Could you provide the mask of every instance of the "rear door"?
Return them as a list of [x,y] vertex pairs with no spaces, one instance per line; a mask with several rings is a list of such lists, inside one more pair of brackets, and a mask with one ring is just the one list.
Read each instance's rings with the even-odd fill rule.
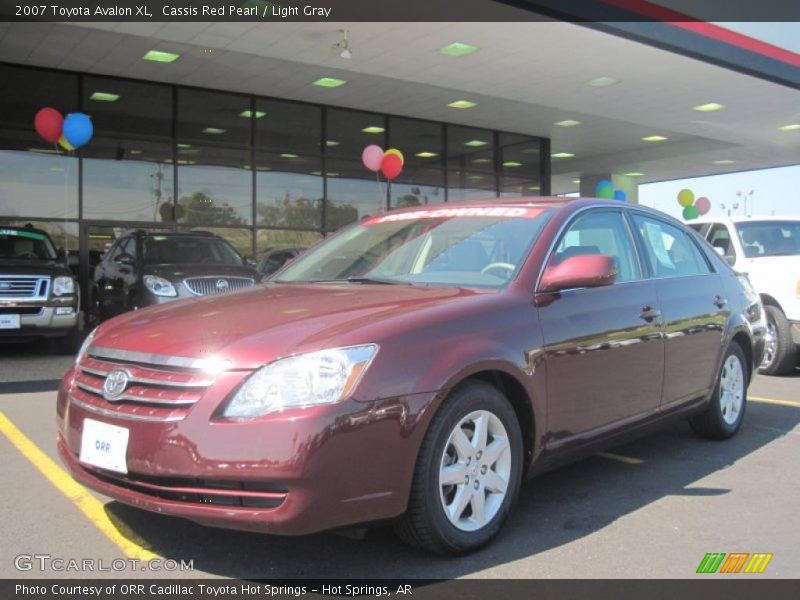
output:
[[619,209],[595,209],[578,214],[563,233],[547,262],[551,266],[576,255],[603,254],[614,257],[618,270],[617,282],[609,286],[563,290],[539,305],[539,315],[545,343],[545,360],[547,375],[548,429],[554,440],[550,447],[556,447],[570,440],[581,440],[658,410],[661,394],[664,354],[655,283],[645,277],[636,252],[631,232]]
[[691,235],[678,226],[639,211],[632,211],[631,216],[642,254],[645,258],[649,273],[655,283],[664,324],[665,354],[664,382],[661,406],[665,408],[695,399],[710,392],[722,350],[724,330],[730,311],[721,278],[713,269]]

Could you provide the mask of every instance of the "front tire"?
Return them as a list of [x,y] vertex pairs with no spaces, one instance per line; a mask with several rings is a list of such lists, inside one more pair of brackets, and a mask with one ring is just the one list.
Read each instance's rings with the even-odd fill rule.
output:
[[782,311],[774,306],[766,305],[765,310],[767,321],[767,331],[764,358],[759,368],[759,373],[767,375],[785,375],[792,372],[796,364],[796,356],[789,323]]
[[746,408],[746,399],[749,375],[746,359],[741,347],[735,342],[731,342],[726,352],[711,399],[704,413],[690,419],[690,423],[695,432],[702,437],[715,440],[723,440],[732,437],[740,428]]
[[523,452],[522,436],[514,409],[504,395],[495,387],[480,381],[469,381],[455,389],[444,402],[429,427],[418,458],[407,512],[396,525],[397,534],[409,544],[434,553],[446,555],[464,554],[482,547],[498,534],[516,501],[521,481]]

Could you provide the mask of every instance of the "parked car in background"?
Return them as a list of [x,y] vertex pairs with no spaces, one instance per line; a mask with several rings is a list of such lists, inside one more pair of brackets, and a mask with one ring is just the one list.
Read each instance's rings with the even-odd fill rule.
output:
[[763,352],[765,325],[759,296],[698,235],[667,215],[639,206],[597,200],[501,198],[400,210],[362,220],[311,248],[266,284],[235,294],[145,309],[102,324],[93,332],[60,386],[57,405],[58,453],[74,477],[91,488],[132,506],[216,526],[281,534],[299,534],[392,519],[402,539],[432,552],[455,555],[479,548],[497,535],[516,501],[522,479],[673,419],[688,418],[697,433],[712,440],[732,437],[743,423],[749,379]]
[[57,351],[64,353],[74,353],[80,345],[83,326],[79,288],[75,277],[67,263],[67,255],[63,249],[57,250],[47,232],[31,227],[0,226],[0,343],[12,340],[25,340],[41,338],[51,339]]
[[225,293],[251,287],[261,278],[250,262],[244,258],[225,240],[210,233],[200,232],[174,233],[150,233],[143,230],[134,230],[125,233],[112,245],[95,268],[92,286],[92,296],[95,315],[101,320],[135,309],[176,300]]
[[738,272],[747,274],[753,286],[760,295],[767,315],[768,329],[766,348],[760,372],[769,375],[783,375],[794,371],[800,357],[800,219],[777,217],[736,217],[692,221],[691,226],[703,235],[722,257]]
[[276,272],[289,261],[292,260],[307,249],[304,247],[284,247],[280,248],[268,248],[261,260],[258,264],[257,269],[262,276],[266,278]]

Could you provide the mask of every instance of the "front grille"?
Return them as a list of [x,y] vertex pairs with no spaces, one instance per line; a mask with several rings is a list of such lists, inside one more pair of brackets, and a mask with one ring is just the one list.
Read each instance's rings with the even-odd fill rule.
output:
[[49,278],[36,276],[0,276],[0,300],[9,299],[43,300],[47,298],[49,285]]
[[[79,364],[71,401],[87,411],[105,416],[142,421],[176,421],[184,418],[193,404],[199,400],[207,387],[214,383],[213,379],[199,368],[192,366],[193,360],[180,357],[161,357],[92,346]],[[111,400],[104,396],[103,388],[108,375],[115,370],[125,370],[128,382],[123,391]]]
[[133,473],[121,475],[80,465],[95,477],[106,483],[162,499],[190,503],[252,508],[276,508],[282,504],[288,492],[287,488],[268,482],[249,482],[146,476]]
[[188,278],[184,280],[184,284],[189,291],[194,295],[203,296],[224,293],[248,288],[254,286],[254,279],[241,277],[210,277],[204,277]]

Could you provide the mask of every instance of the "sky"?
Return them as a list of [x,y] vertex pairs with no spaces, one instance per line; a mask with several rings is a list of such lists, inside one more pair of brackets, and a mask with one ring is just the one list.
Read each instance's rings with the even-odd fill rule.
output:
[[[729,210],[731,215],[778,216],[789,216],[800,217],[800,165],[723,174],[639,185],[638,191],[640,204],[658,209],[680,219],[683,208],[678,204],[677,195],[683,189],[688,189],[694,192],[695,198],[706,196],[710,201],[711,209],[706,216],[711,217],[726,216]],[[744,196],[747,196],[747,212],[745,213]],[[742,196],[737,196],[737,192],[741,192]],[[738,204],[738,208],[734,209],[734,204]]]

